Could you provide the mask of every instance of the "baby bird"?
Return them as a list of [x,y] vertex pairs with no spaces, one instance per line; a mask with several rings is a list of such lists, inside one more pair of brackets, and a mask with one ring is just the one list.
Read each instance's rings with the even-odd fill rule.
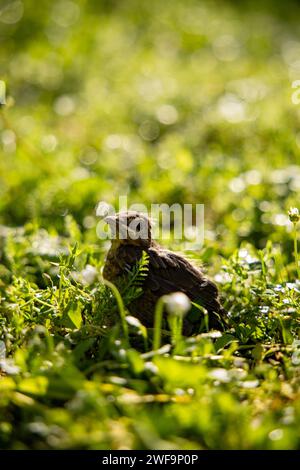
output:
[[[131,303],[128,308],[131,314],[138,318],[146,327],[153,327],[155,305],[160,297],[175,292],[182,292],[188,296],[190,300],[205,308],[208,312],[209,328],[220,328],[227,312],[221,306],[216,285],[205,277],[199,268],[195,267],[183,257],[173,252],[164,249],[153,240],[151,234],[151,223],[147,216],[134,211],[128,211],[111,216],[107,216],[105,220],[110,226],[112,234],[111,246],[107,255],[103,273],[104,278],[114,283],[118,283],[118,278],[126,273],[141,259],[144,250],[149,256],[148,272],[143,283],[143,292],[139,298]],[[183,327],[183,334],[187,336],[198,332],[203,316],[200,310],[193,307],[184,320]]]

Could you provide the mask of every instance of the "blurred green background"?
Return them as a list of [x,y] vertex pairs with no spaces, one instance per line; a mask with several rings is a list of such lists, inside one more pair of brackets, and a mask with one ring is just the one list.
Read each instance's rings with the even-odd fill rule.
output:
[[17,226],[33,220],[45,227],[64,231],[64,216],[72,214],[90,239],[95,237],[95,206],[100,199],[115,204],[119,195],[128,195],[129,203],[205,203],[207,238],[220,240],[220,249],[229,252],[242,240],[249,240],[259,247],[264,245],[267,238],[281,239],[288,223],[286,209],[297,202],[300,186],[299,152],[300,148],[300,105],[292,104],[292,82],[300,78],[300,56],[299,7],[296,2],[267,2],[185,1],[119,1],[19,0],[2,2],[0,9],[0,77],[7,85],[7,105],[1,109],[0,134],[1,149],[0,172],[0,220],[2,224]]
[[[72,0],[0,0],[0,78],[7,86],[7,104],[0,108],[0,448],[19,449],[300,449],[300,374],[299,370],[300,306],[299,264],[296,256],[297,225],[293,233],[287,209],[299,205],[300,177],[300,84],[300,5],[295,1],[266,1],[126,0],[120,1]],[[120,194],[128,196],[129,203],[205,203],[205,249],[186,253],[197,263],[200,259],[209,276],[217,282],[223,305],[228,311],[226,331],[209,332],[202,326],[197,336],[183,339],[179,351],[166,348],[153,357],[151,335],[136,320],[128,317],[128,343],[117,319],[108,329],[105,316],[116,311],[112,295],[105,288],[100,274],[108,243],[100,243],[96,234],[97,219],[95,209],[100,200],[116,206]]]

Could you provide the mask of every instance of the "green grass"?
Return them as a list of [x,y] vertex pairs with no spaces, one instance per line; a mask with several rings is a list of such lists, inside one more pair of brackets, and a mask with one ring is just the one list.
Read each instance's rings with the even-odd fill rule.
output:
[[[27,0],[23,14],[17,1],[0,14],[0,79],[7,81],[7,106],[0,109],[0,449],[119,449],[123,448],[228,449],[300,449],[300,340],[297,224],[294,228],[287,213],[290,207],[299,207],[299,131],[300,105],[292,104],[292,81],[299,79],[299,7],[293,2],[285,2],[285,8],[265,2],[239,7],[232,2],[210,1],[89,1],[60,2]],[[160,350],[156,351],[160,336],[145,328],[125,311],[129,301],[140,293],[148,260],[144,259],[116,290],[102,281],[101,270],[109,244],[97,239],[95,206],[101,199],[113,205],[126,193],[130,203],[204,203],[206,237],[203,249],[186,253],[196,262],[201,262],[208,275],[218,283],[225,308],[230,312],[225,332],[206,331],[205,322],[195,337],[180,339],[177,344],[163,331]],[[168,248],[181,250],[183,244],[165,241]]]

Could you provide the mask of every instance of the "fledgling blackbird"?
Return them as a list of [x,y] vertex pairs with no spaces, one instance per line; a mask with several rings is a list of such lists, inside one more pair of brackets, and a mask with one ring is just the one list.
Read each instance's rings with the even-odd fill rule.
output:
[[[128,211],[111,216],[107,216],[105,220],[110,226],[112,233],[111,246],[107,255],[103,273],[104,278],[114,283],[118,284],[118,278],[126,273],[141,259],[144,250],[149,256],[148,272],[143,283],[143,292],[141,296],[130,304],[128,308],[131,314],[138,318],[145,327],[153,327],[154,312],[156,303],[161,296],[176,292],[184,292],[192,302],[202,306],[208,311],[209,328],[220,328],[227,312],[221,306],[216,285],[205,277],[198,267],[194,266],[183,257],[173,252],[164,249],[151,238],[151,221],[144,215],[134,211]],[[183,334],[188,335],[198,332],[203,316],[200,310],[193,307],[183,321]]]

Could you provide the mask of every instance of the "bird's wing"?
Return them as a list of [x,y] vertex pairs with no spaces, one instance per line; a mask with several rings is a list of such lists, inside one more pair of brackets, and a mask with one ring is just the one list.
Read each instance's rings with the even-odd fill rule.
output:
[[150,261],[150,266],[154,268],[149,270],[148,282],[151,289],[159,291],[159,295],[164,295],[176,291],[184,292],[190,299],[195,301],[200,304],[208,310],[218,312],[220,308],[220,304],[218,298],[218,290],[214,283],[204,277],[200,270],[195,267],[188,261],[184,258],[174,253],[166,251],[160,251],[149,249]]
[[[208,310],[218,312],[220,309],[220,304],[218,298],[218,290],[214,283],[204,277],[200,270],[195,267],[184,258],[172,252],[155,248],[149,248],[147,252],[149,256],[148,276],[145,280],[145,287],[149,289],[159,297],[174,292],[179,291],[183,292],[193,301],[197,302]],[[118,259],[122,269],[128,269],[140,259],[142,254],[142,248],[132,245],[121,247]]]

